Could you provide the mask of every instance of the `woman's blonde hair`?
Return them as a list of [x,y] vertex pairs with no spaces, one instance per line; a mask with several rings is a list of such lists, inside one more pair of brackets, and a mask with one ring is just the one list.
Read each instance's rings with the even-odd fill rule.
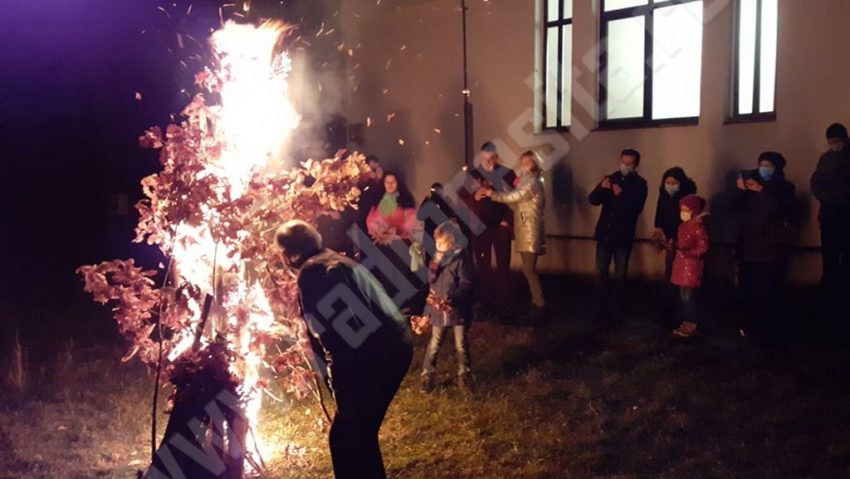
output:
[[536,153],[532,150],[528,150],[520,155],[520,159],[528,157],[532,159],[534,165],[530,171],[535,174],[540,174],[541,172],[540,162]]

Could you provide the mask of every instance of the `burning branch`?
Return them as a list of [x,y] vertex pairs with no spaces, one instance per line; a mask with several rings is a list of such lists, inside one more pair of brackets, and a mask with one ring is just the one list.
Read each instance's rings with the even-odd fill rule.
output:
[[[286,78],[292,65],[280,45],[282,26],[272,23],[257,27],[230,23],[212,35],[211,43],[219,64],[198,74],[195,81],[203,89],[184,110],[182,122],[149,129],[140,139],[141,145],[160,150],[161,171],[141,180],[145,199],[136,205],[140,215],[135,241],[153,245],[174,262],[163,287],[157,288],[153,279],[162,272],[142,269],[131,260],[117,260],[79,268],[87,290],[100,304],[112,304],[118,328],[131,345],[125,361],[135,356],[153,369],[162,361],[163,379],[177,386],[175,400],[193,404],[185,396],[199,390],[186,371],[207,371],[212,365],[197,364],[208,360],[227,365],[227,376],[217,375],[219,386],[229,391],[231,378],[250,430],[255,425],[271,362],[290,393],[303,398],[311,389],[311,373],[302,360],[306,336],[299,312],[294,279],[284,271],[273,245],[273,230],[294,217],[315,223],[319,217],[353,206],[360,193],[355,184],[367,169],[362,155],[306,162],[293,169],[281,169],[283,146],[300,119],[289,101]],[[261,463],[251,453],[263,446],[245,433],[247,463]],[[283,352],[276,358],[267,356],[268,345],[283,342]],[[208,104],[207,95],[221,102]]]

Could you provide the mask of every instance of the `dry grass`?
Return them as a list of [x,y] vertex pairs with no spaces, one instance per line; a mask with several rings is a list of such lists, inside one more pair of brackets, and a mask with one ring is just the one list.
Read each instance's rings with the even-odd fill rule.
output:
[[[593,330],[593,326],[566,315],[548,330],[483,322],[473,328],[473,350],[479,382],[476,393],[464,396],[447,383],[427,398],[418,392],[417,374],[412,371],[392,407],[381,433],[389,477],[410,479],[463,478],[524,479],[601,477],[609,478],[644,477],[841,477],[850,471],[850,389],[846,381],[847,356],[770,355],[736,339],[705,339],[689,344],[673,341],[659,328],[631,322],[604,333]],[[118,364],[119,351],[101,348],[72,351],[69,345],[49,367],[61,372],[25,397],[3,399],[0,421],[0,478],[65,478],[130,477],[148,458],[150,380],[140,366]],[[263,413],[262,435],[277,444],[292,443],[305,448],[307,460],[272,461],[265,477],[310,479],[331,477],[324,433],[318,425],[319,409],[313,401],[290,404],[268,404]],[[448,383],[453,363],[449,349],[444,349],[441,376]],[[417,362],[426,338],[419,338]]]

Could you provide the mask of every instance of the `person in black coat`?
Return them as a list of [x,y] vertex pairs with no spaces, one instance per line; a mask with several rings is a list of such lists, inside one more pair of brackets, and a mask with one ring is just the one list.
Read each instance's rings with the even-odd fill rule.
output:
[[410,366],[413,351],[411,326],[372,274],[363,266],[346,257],[323,247],[321,237],[315,228],[302,221],[295,220],[282,225],[276,233],[276,243],[281,248],[283,261],[293,270],[297,270],[302,314],[308,327],[311,346],[320,371],[327,365],[328,381],[337,403],[337,410],[330,429],[329,442],[335,477],[339,479],[386,479],[378,438],[379,430],[389,406]]
[[821,233],[821,246],[823,262],[822,289],[824,296],[824,313],[830,315],[842,298],[842,292],[850,290],[850,141],[846,127],[840,124],[833,124],[828,129],[826,134],[830,150],[821,156],[816,170],[811,179],[811,190],[821,204],[819,218]]
[[[697,193],[697,187],[695,182],[687,176],[683,168],[679,167],[674,167],[669,169],[663,174],[658,197],[654,226],[653,242],[658,250],[665,252],[665,286],[663,295],[658,304],[662,305],[676,304],[677,287],[672,286],[671,279],[673,261],[675,257],[675,250],[669,246],[677,239],[679,226],[682,222],[680,215],[680,202],[683,198]],[[661,317],[667,317],[673,311],[668,307],[662,306]]]
[[[472,239],[480,290],[478,299],[483,303],[491,303],[497,307],[503,307],[509,304],[511,275],[510,277],[511,245],[513,229],[513,212],[508,205],[495,202],[487,197],[475,197],[474,211],[485,226],[485,230]],[[496,146],[492,143],[488,142],[481,146],[480,157],[480,165],[467,173],[473,185],[465,192],[476,192],[486,187],[500,193],[509,193],[515,189],[516,175],[511,169],[499,164],[500,159]],[[495,255],[496,270],[491,267],[491,259]]]
[[782,301],[782,287],[785,268],[794,234],[792,222],[793,205],[795,193],[795,186],[786,180],[784,172],[786,161],[782,155],[776,152],[765,152],[760,155],[758,170],[744,170],[737,179],[738,199],[743,216],[738,248],[740,264],[740,284],[745,300],[747,316],[747,329],[764,339],[771,339],[778,324]]
[[[648,193],[647,182],[637,172],[641,157],[638,151],[626,148],[620,155],[620,170],[605,177],[589,195],[589,202],[593,205],[602,207],[595,233],[597,245],[596,265],[602,288],[601,303],[603,313],[609,313],[609,306],[614,306],[617,313],[622,312],[624,289],[628,271],[628,265],[634,242],[637,220],[644,208]],[[614,266],[614,284],[610,284],[610,267],[613,260]]]
[[[433,237],[438,225],[457,217],[449,201],[443,194],[443,185],[440,183],[433,183],[430,189],[430,193],[422,202],[417,213],[417,220],[423,223],[425,234],[423,238],[423,245],[425,250],[426,264],[429,264],[434,254],[436,245]],[[466,248],[467,244],[466,240],[462,238],[463,247]]]

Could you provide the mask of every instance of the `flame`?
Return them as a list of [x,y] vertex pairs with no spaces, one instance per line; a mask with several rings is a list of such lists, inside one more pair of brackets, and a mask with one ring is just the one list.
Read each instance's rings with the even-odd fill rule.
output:
[[212,35],[212,44],[225,79],[221,89],[222,102],[220,132],[227,141],[227,147],[220,159],[219,165],[230,182],[233,196],[238,197],[243,193],[254,169],[280,158],[284,144],[301,120],[288,98],[289,85],[286,79],[292,67],[291,59],[285,54],[275,52],[284,28],[279,23],[265,23],[259,27],[229,22]]
[[[278,49],[284,27],[277,23],[266,23],[258,26],[230,23],[212,34],[211,43],[218,60],[222,81],[219,117],[214,134],[226,146],[218,157],[209,158],[208,173],[226,180],[232,201],[244,195],[252,174],[281,160],[285,143],[301,120],[289,99],[288,75],[292,67],[291,59]],[[249,456],[259,451],[263,455],[273,452],[263,444],[256,427],[262,402],[262,391],[260,386],[263,349],[257,338],[260,334],[270,332],[274,327],[274,316],[263,288],[246,273],[246,260],[216,244],[208,227],[214,218],[213,209],[201,207],[205,221],[199,226],[182,224],[177,227],[173,252],[177,274],[184,280],[209,293],[215,292],[213,277],[217,274],[225,274],[239,282],[225,298],[216,298],[217,316],[222,316],[229,346],[242,358],[231,365],[232,372],[243,381],[240,388],[246,416],[253,430],[248,436],[244,450]],[[168,356],[172,360],[193,346],[195,331],[200,320],[201,305],[195,302],[189,306],[195,312],[192,327],[186,329]],[[238,319],[237,311],[248,309],[247,318]],[[246,467],[259,461],[246,461]],[[203,337],[202,344],[208,344],[208,339]]]

